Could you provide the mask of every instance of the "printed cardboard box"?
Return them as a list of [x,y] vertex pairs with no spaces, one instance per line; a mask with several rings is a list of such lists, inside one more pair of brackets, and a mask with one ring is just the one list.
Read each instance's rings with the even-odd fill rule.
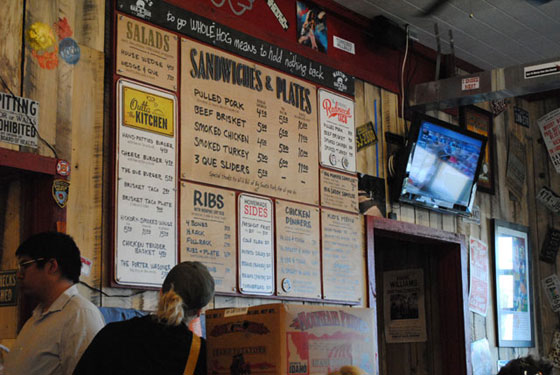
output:
[[206,311],[206,322],[208,371],[208,375],[258,375],[262,374],[295,375],[326,375],[345,365],[352,365],[361,368],[365,374],[376,374],[378,370],[374,367],[377,344],[374,340],[374,310],[363,308],[353,308],[329,306],[314,306],[271,304],[238,309],[215,309]]

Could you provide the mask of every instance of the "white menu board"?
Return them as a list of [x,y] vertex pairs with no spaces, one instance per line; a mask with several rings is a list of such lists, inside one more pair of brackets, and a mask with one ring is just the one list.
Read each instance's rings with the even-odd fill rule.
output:
[[355,148],[356,142],[354,120],[354,101],[350,99],[321,88],[318,92],[318,98],[320,133],[320,143],[321,165],[328,167],[337,169],[348,172],[356,172]]
[[270,199],[243,194],[239,194],[238,213],[239,218],[238,223],[239,285],[240,292],[246,294],[254,294],[271,295],[274,291],[274,248],[273,205]]
[[116,167],[115,254],[115,281],[122,285],[160,287],[167,273],[177,263],[177,240],[176,235],[177,199],[176,176],[177,169],[176,124],[176,99],[174,95],[120,79],[117,90],[118,100],[118,113],[116,157]]

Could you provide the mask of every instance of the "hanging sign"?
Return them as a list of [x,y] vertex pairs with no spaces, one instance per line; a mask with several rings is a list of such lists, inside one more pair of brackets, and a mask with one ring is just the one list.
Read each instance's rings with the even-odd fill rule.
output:
[[552,212],[556,214],[560,214],[560,196],[550,189],[546,187],[542,187],[540,191],[537,194],[536,199],[542,203]]
[[119,14],[117,24],[117,41],[116,70],[118,74],[174,91],[177,89],[177,77],[178,37],[171,33]]
[[356,172],[356,165],[355,154],[356,142],[354,122],[354,102],[347,98],[326,90],[320,89],[319,94],[320,147],[321,163],[323,166],[342,170],[348,172]]
[[387,343],[425,342],[427,339],[425,307],[425,299],[424,276],[422,269],[410,269],[408,270],[386,271],[383,274],[385,334]]
[[359,212],[358,199],[358,180],[357,176],[348,175],[341,173],[325,169],[321,169],[320,174],[321,196],[321,205],[327,207],[339,209],[347,211]]
[[524,68],[524,78],[526,79],[537,78],[550,75],[560,74],[560,61],[556,61],[554,62],[550,62],[548,63],[529,66]]
[[270,295],[274,293],[274,246],[273,207],[270,199],[243,194],[239,195],[238,219],[239,288],[242,294],[255,294]]
[[546,295],[551,307],[554,313],[560,311],[560,280],[556,274],[553,274],[543,279],[542,280],[542,287]]
[[551,264],[555,264],[558,251],[560,248],[560,230],[549,227],[545,236],[542,246],[540,256],[540,260],[544,261]]
[[116,159],[116,165],[115,256],[115,280],[118,284],[153,287],[160,287],[167,273],[177,263],[177,183],[176,179],[177,167],[177,153],[175,125],[176,119],[176,99],[174,95],[120,79],[117,85],[118,113]]
[[0,141],[18,145],[36,148],[38,147],[38,131],[39,104],[37,101],[0,92]]
[[17,306],[17,299],[18,295],[17,290],[17,270],[9,270],[7,271],[0,271],[0,306]]
[[514,106],[514,119],[515,123],[516,123],[527,128],[529,128],[530,124],[530,120],[529,113],[528,111],[520,107],[516,106]]
[[557,173],[560,173],[560,107],[538,119],[538,125],[546,145],[549,155]]

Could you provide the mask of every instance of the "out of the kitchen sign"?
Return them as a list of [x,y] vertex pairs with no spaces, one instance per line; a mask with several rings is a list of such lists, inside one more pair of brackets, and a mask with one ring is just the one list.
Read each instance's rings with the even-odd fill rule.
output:
[[274,292],[274,280],[273,209],[272,200],[245,194],[240,194],[238,203],[239,207],[238,234],[239,244],[239,288],[242,293],[270,295]]
[[117,85],[118,109],[115,197],[116,201],[115,220],[115,280],[118,284],[153,287],[160,287],[169,270],[177,263],[177,138],[173,128],[176,121],[176,98],[172,94],[120,79]]
[[338,169],[349,172],[356,172],[355,149],[354,104],[352,100],[323,89],[319,89],[319,104],[321,164],[326,167]]
[[39,104],[37,101],[0,92],[0,141],[18,145],[36,148],[38,147],[37,141],[38,137],[37,131],[39,111]]

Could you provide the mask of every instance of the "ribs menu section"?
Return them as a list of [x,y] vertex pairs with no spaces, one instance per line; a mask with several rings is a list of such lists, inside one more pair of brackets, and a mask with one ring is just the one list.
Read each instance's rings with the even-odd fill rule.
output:
[[193,41],[182,39],[181,128],[181,178],[311,204],[318,204],[318,172],[316,92],[315,87],[297,79]]

